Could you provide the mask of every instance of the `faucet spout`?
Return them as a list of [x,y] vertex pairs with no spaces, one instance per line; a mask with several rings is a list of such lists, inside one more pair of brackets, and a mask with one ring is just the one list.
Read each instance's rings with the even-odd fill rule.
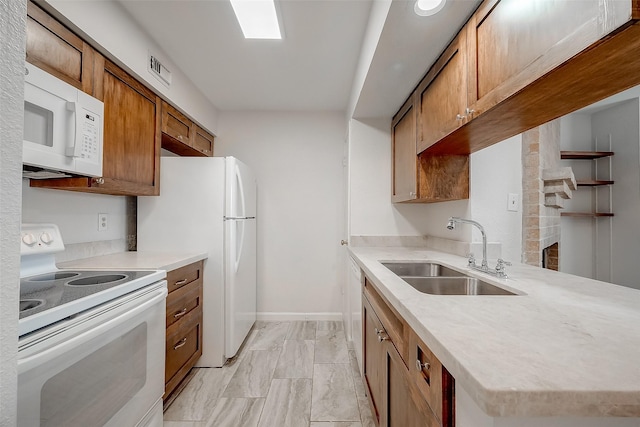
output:
[[484,269],[488,269],[487,252],[487,240],[485,231],[482,225],[475,221],[458,217],[450,217],[448,221],[447,227],[450,231],[454,229],[456,223],[464,223],[474,225],[481,231],[483,249],[482,262],[481,267]]

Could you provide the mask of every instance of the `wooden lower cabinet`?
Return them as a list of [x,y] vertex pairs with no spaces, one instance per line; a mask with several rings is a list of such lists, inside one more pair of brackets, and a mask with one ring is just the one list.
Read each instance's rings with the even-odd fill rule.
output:
[[[366,278],[363,296],[363,343],[364,377],[368,397],[377,427],[455,427],[454,404],[454,380],[428,348],[407,325],[401,317],[384,302],[384,298],[374,289]],[[417,360],[421,360],[421,370],[417,366]],[[402,322],[401,328],[394,322]]]
[[202,280],[203,260],[166,273],[169,293],[166,304],[166,343],[165,366],[165,392],[163,398],[166,401],[176,389],[202,354],[202,313],[203,278]]

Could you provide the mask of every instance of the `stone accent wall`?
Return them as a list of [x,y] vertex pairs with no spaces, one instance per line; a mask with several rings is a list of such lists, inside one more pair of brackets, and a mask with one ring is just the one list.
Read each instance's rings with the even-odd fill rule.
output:
[[544,256],[543,255],[544,263],[543,267],[549,269],[557,271],[559,270],[559,243],[555,243],[548,247],[543,250]]
[[546,169],[555,169],[560,167],[560,120],[556,120],[532,129],[522,134],[523,195],[523,262],[527,264],[542,267],[542,250],[560,241],[560,211],[557,207],[545,206],[544,182],[542,178],[542,171]]

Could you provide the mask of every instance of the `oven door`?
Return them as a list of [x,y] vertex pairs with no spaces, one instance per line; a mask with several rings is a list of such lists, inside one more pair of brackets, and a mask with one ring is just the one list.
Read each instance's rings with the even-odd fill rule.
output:
[[164,388],[165,318],[166,282],[162,281],[60,322],[46,329],[20,339],[18,357],[18,426],[136,426],[141,420],[151,418],[149,412],[154,408],[157,412]]

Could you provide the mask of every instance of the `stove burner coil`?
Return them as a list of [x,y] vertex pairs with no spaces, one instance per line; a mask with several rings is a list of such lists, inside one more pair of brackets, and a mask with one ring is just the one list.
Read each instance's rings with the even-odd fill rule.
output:
[[74,272],[56,272],[54,273],[49,273],[40,275],[28,279],[28,281],[33,282],[40,282],[60,280],[64,279],[68,279],[80,275],[80,273]]
[[22,312],[36,308],[43,304],[45,302],[42,300],[38,300],[33,299],[29,300],[20,300],[19,303],[19,311]]
[[104,275],[89,277],[73,280],[67,283],[67,285],[72,286],[87,286],[104,284],[118,281],[126,278],[126,275],[118,274],[112,275]]

